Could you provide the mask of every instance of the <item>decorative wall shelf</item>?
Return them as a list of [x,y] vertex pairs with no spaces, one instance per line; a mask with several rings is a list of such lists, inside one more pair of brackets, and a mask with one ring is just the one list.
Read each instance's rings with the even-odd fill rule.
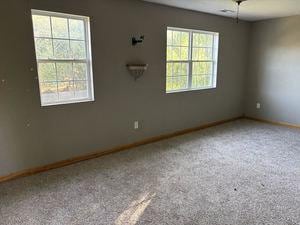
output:
[[132,76],[133,76],[135,80],[136,80],[141,77],[148,68],[148,64],[127,64],[127,68]]

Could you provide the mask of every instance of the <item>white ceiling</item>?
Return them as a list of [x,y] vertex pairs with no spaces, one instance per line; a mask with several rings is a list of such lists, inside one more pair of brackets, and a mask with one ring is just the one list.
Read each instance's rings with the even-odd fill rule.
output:
[[[241,4],[240,11],[240,18],[244,20],[251,21],[255,21],[274,18],[296,15],[300,15],[300,0],[247,0]],[[192,10],[214,14],[219,15],[230,17],[236,17],[236,12],[226,13],[219,11],[224,9],[236,11],[237,7],[235,2],[232,0],[143,0],[146,1],[161,4]]]

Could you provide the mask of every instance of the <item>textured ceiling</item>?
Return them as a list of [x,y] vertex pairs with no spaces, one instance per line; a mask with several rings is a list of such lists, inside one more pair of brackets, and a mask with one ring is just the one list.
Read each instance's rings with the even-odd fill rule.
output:
[[[295,15],[300,15],[300,0],[247,0],[241,4],[240,13],[241,19],[249,21],[255,21],[274,18],[290,16]],[[228,12],[226,13],[219,11],[224,9],[236,11],[236,3],[232,0],[144,0],[146,1],[161,4],[182,8],[203,12],[219,15],[230,17],[235,17],[237,12]]]

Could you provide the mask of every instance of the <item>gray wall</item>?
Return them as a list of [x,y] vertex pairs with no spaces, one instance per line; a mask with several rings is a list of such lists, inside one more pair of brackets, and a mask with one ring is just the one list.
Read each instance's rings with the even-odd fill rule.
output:
[[[162,6],[135,0],[12,0],[3,0],[1,4],[0,25],[1,29],[0,42],[0,80],[5,80],[0,87],[0,176],[24,169],[39,166],[80,155],[102,150],[159,135],[233,117],[241,116],[244,111],[244,88],[247,65],[250,24],[245,22],[238,24],[232,19]],[[41,108],[40,105],[30,10],[31,8],[91,16],[92,44],[94,71],[95,102]],[[165,68],[166,26],[208,30],[220,32],[220,45],[217,89],[170,94],[165,94]],[[136,82],[129,75],[125,67],[126,63],[136,59],[150,64],[149,70],[144,77]],[[146,40],[144,44],[135,48],[130,45],[130,37],[144,33]],[[132,130],[134,120],[140,120],[142,128],[137,131]]]
[[[294,16],[292,17],[270,20],[254,23],[252,26],[252,32],[249,71],[247,79],[247,96],[246,115],[264,119],[285,122],[295,124],[300,124],[300,28],[300,16]],[[256,102],[261,102],[261,110],[256,110]]]

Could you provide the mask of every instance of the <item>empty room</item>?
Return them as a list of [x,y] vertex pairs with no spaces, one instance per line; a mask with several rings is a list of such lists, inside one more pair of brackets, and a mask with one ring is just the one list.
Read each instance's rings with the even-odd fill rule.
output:
[[1,12],[0,59],[0,225],[300,225],[300,0],[64,0],[2,0],[0,6]]

